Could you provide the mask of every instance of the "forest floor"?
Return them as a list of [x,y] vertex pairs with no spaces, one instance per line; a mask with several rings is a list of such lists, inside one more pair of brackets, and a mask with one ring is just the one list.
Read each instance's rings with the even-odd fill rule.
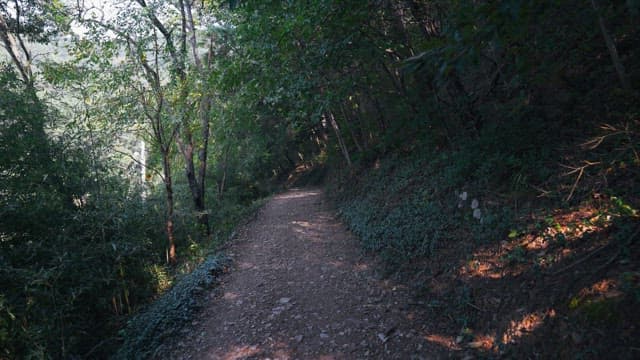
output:
[[320,188],[290,190],[275,196],[263,207],[254,220],[240,229],[225,251],[233,260],[232,268],[220,278],[220,283],[209,295],[201,313],[187,326],[173,346],[172,359],[340,359],[374,358],[397,359],[431,359],[448,357],[447,348],[434,343],[424,304],[418,302],[407,287],[382,277],[374,260],[362,254],[358,242],[335,216]]

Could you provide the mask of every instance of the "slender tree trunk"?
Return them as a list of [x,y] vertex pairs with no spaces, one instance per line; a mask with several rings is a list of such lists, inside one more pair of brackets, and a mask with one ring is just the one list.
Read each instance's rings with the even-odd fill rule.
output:
[[196,209],[200,212],[198,216],[198,221],[204,229],[207,236],[210,235],[210,230],[209,217],[205,207],[205,188],[207,164],[208,146],[210,131],[209,113],[211,100],[207,90],[205,93],[200,104],[201,130],[202,144],[198,152],[199,167],[198,172],[198,193],[200,196],[200,209]]
[[344,118],[345,118],[345,126],[351,137],[354,142],[355,145],[359,152],[360,152],[364,151],[357,138],[357,137],[349,124],[350,120],[344,107],[341,103],[340,108]]
[[227,174],[228,166],[229,149],[229,145],[228,145],[224,147],[223,160],[221,164],[222,168],[222,176],[220,180],[218,182],[218,191],[217,198],[218,196],[218,201],[221,201],[225,190]]
[[174,233],[174,198],[170,162],[170,153],[168,148],[163,147],[161,150],[163,165],[163,181],[165,186],[166,198],[166,230],[168,241],[167,261],[172,265],[177,263],[177,257]]
[[198,223],[202,226],[206,235],[209,235],[209,231],[208,214],[206,213],[204,197],[204,187],[196,173],[194,162],[194,146],[193,137],[189,129],[187,129],[182,131],[186,136],[186,141],[177,136],[177,141],[183,155],[185,162],[185,173],[191,194]]
[[369,149],[369,141],[368,134],[369,124],[365,119],[367,118],[363,112],[362,96],[357,98],[361,101],[354,100],[354,104],[357,106],[357,110],[355,111],[355,115],[358,120],[360,136],[362,143],[363,150],[366,151]]
[[[0,12],[0,40],[11,59],[27,86],[31,88],[33,87],[33,74],[30,67],[31,59],[31,55],[18,33],[11,33],[6,20]],[[18,18],[17,20],[19,25],[20,18]]]
[[346,161],[349,168],[351,168],[352,164],[349,152],[344,141],[339,127],[332,112],[328,112],[327,116],[334,131],[340,148]]
[[[147,15],[155,27],[163,36],[166,42],[166,47],[175,68],[175,78],[183,89],[181,101],[185,109],[189,106],[187,85],[188,75],[186,71],[187,59],[187,41],[191,48],[196,70],[200,76],[204,76],[203,66],[198,54],[195,26],[191,6],[191,0],[178,0],[181,23],[181,29],[178,37],[179,49],[175,46],[173,34],[160,20],[149,6],[146,0],[136,0],[137,3],[147,10]],[[209,236],[210,230],[205,204],[205,184],[208,138],[209,134],[208,111],[209,104],[206,105],[206,113],[202,113],[203,104],[201,102],[198,107],[202,121],[202,147],[198,149],[199,166],[197,175],[194,164],[194,152],[196,148],[196,141],[191,130],[187,113],[182,114],[182,125],[180,129],[180,134],[175,138],[185,161],[185,172],[191,193],[198,222],[203,228],[204,232]],[[210,101],[210,96],[206,93],[200,101]],[[213,54],[211,45],[208,60],[210,66]],[[209,89],[203,88],[204,93]]]
[[600,29],[608,50],[615,69],[620,82],[623,89],[628,91],[631,90],[631,86],[629,82],[623,65],[619,57],[616,45],[607,29],[603,18],[600,12],[597,4],[595,0],[591,0],[591,4],[597,16]]
[[390,79],[394,87],[398,93],[400,95],[406,99],[407,103],[413,112],[414,114],[418,114],[418,109],[416,104],[412,100],[409,96],[404,82],[402,77],[396,73],[391,71],[384,61],[380,61],[381,66]]
[[368,96],[371,100],[374,107],[377,113],[377,117],[380,133],[382,134],[386,133],[387,125],[385,119],[383,110],[377,98],[369,94]]
[[218,191],[217,198],[218,196],[218,201],[221,201],[225,190],[227,173],[227,166],[226,161],[223,165],[222,172],[222,176],[218,183]]

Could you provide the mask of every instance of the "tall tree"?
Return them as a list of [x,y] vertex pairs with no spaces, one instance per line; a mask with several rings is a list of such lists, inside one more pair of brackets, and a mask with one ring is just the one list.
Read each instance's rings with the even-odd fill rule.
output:
[[[200,19],[194,17],[193,6],[196,0],[180,0],[175,4],[170,4],[168,11],[177,11],[179,20],[175,23],[168,21],[163,22],[155,11],[162,5],[149,3],[145,0],[135,0],[143,8],[145,14],[153,27],[163,36],[166,50],[172,67],[171,76],[178,90],[173,105],[179,112],[175,115],[180,121],[180,125],[176,139],[185,163],[185,171],[198,221],[207,235],[211,232],[205,198],[208,148],[210,133],[210,114],[212,103],[212,89],[208,88],[208,74],[211,70],[214,54],[214,38],[211,32],[208,36],[205,52],[205,60],[201,59],[201,53],[203,49],[199,46],[197,27],[201,25],[207,26],[212,24],[201,23],[207,15],[205,8],[200,8]],[[199,119],[198,126],[194,126],[194,118]]]
[[166,191],[168,212],[167,230],[170,244],[169,259],[175,261],[175,243],[171,234],[173,194],[171,171],[174,153],[172,149],[175,145],[183,160],[184,170],[197,220],[206,235],[210,232],[209,217],[205,196],[208,161],[211,115],[213,99],[209,80],[214,60],[215,46],[213,9],[202,3],[194,10],[194,1],[161,1],[131,0],[124,6],[113,5],[111,17],[90,9],[78,9],[79,21],[89,28],[89,37],[95,40],[93,45],[102,44],[108,48],[116,46],[126,50],[127,57],[137,68],[129,79],[135,91],[153,142],[163,158],[163,179]]

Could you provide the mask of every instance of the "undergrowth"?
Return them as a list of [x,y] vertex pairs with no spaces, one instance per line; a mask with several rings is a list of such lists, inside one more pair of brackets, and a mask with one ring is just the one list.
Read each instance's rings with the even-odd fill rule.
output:
[[[505,202],[499,196],[506,191],[523,200],[530,194],[523,195],[520,184],[509,185],[511,180],[499,180],[489,174],[487,169],[494,167],[500,173],[525,172],[522,161],[516,159],[505,163],[506,152],[496,151],[492,155],[479,153],[474,145],[456,151],[424,153],[414,153],[410,155],[393,155],[379,160],[370,168],[361,170],[356,178],[346,171],[329,181],[329,191],[337,205],[340,214],[354,233],[359,236],[365,249],[377,253],[395,270],[409,264],[412,259],[428,257],[443,243],[464,239],[471,246],[505,238],[519,216],[529,210],[517,201]],[[546,159],[538,159],[539,173],[549,171],[543,164]],[[507,188],[498,190],[498,181]]]
[[[521,121],[509,127],[488,129],[476,139],[465,139],[464,143],[439,147],[419,142],[402,144],[392,151],[378,153],[374,160],[347,168],[332,168],[327,183],[327,189],[346,224],[360,239],[364,249],[383,260],[389,273],[407,275],[419,294],[420,301],[428,302],[427,311],[433,311],[429,321],[438,323],[439,332],[454,339],[447,348],[458,350],[468,358],[523,358],[537,351],[540,357],[573,358],[575,354],[590,354],[586,358],[631,358],[629,352],[638,348],[635,309],[639,300],[638,240],[640,236],[639,159],[640,122],[633,121],[599,125],[594,122],[579,129],[558,129],[547,120],[548,130],[535,122]],[[438,312],[431,309],[432,304],[438,304]]]
[[207,244],[192,242],[183,252],[184,258],[180,266],[172,272],[161,271],[155,272],[165,279],[156,279],[157,283],[164,282],[168,284],[165,289],[158,289],[159,297],[129,319],[126,325],[118,334],[122,342],[116,353],[111,357],[115,359],[138,359],[159,358],[173,342],[171,338],[180,333],[184,326],[190,322],[201,307],[204,293],[215,286],[217,277],[229,264],[230,260],[217,250],[220,244],[234,236],[236,227],[247,221],[264,205],[266,198],[262,198],[243,205],[233,202],[221,203],[220,209],[214,213],[211,219],[214,226],[212,237],[213,241]]
[[194,271],[179,278],[173,287],[143,311],[131,318],[124,329],[120,331],[120,336],[125,340],[113,359],[136,359],[159,358],[166,349],[165,343],[172,337],[180,332],[184,325],[189,323],[195,313],[200,307],[201,302],[199,300],[215,283],[217,277],[229,263],[229,259],[221,255],[214,255],[199,265]]

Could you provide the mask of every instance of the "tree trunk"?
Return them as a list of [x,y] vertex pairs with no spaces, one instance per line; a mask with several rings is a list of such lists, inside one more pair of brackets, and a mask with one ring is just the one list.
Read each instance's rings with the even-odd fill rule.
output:
[[[11,33],[6,19],[5,19],[0,12],[0,39],[15,66],[18,70],[25,83],[29,87],[33,88],[33,74],[30,67],[31,61],[31,55],[18,33]],[[20,18],[15,21],[20,21]]]
[[[156,29],[162,34],[166,42],[166,47],[175,68],[175,78],[180,84],[183,90],[181,96],[185,112],[181,116],[181,128],[176,140],[185,161],[185,171],[196,213],[197,221],[202,227],[206,235],[210,235],[210,228],[205,206],[205,183],[207,152],[209,131],[208,112],[210,99],[206,87],[202,89],[204,94],[198,107],[201,116],[202,134],[202,147],[198,149],[199,166],[197,176],[194,164],[194,152],[196,148],[196,143],[191,130],[191,126],[186,109],[191,105],[188,100],[189,96],[187,84],[189,74],[185,71],[187,63],[187,40],[191,48],[196,70],[200,77],[207,78],[198,54],[195,26],[190,1],[178,1],[181,21],[181,28],[179,36],[179,52],[175,45],[172,33],[160,20],[149,6],[145,0],[136,0],[142,7],[148,10],[147,15]],[[211,44],[209,51],[207,67],[211,64],[213,53]]]
[[228,167],[229,149],[229,145],[226,145],[223,150],[222,161],[218,163],[221,168],[222,174],[221,178],[217,181],[218,187],[218,192],[217,197],[218,201],[221,201],[225,190]]
[[346,161],[349,168],[351,168],[352,164],[348,149],[345,144],[338,125],[332,112],[329,112],[327,115],[331,125],[334,131],[340,148]]
[[612,38],[607,29],[605,24],[604,19],[600,13],[599,9],[595,0],[591,0],[591,4],[597,16],[600,29],[608,50],[615,69],[620,82],[623,89],[628,91],[631,90],[631,86],[629,82],[623,65],[620,59],[615,43]]
[[185,122],[183,128],[187,128],[182,131],[186,139],[176,138],[185,162],[185,173],[191,194],[198,224],[200,224],[205,235],[210,235],[210,227],[205,204],[205,187],[207,160],[207,154],[209,131],[208,114],[202,115],[202,139],[203,143],[198,150],[198,171],[196,172],[194,153],[196,145],[191,132],[187,127],[190,125]]
[[387,129],[387,124],[385,119],[383,110],[381,105],[377,98],[370,94],[368,94],[368,96],[371,100],[376,112],[377,112],[377,117],[376,117],[378,121],[379,130],[381,134],[385,134]]
[[163,180],[166,192],[166,230],[169,247],[167,253],[167,261],[174,266],[177,262],[176,246],[174,235],[174,226],[173,222],[174,212],[174,203],[171,172],[170,161],[170,154],[168,148],[161,148],[163,164]]
[[200,224],[204,232],[208,237],[210,230],[208,220],[208,215],[205,210],[204,187],[203,181],[199,181],[200,179],[196,175],[194,161],[194,147],[193,138],[189,129],[183,131],[186,135],[186,142],[178,136],[177,141],[183,155],[185,162],[185,173],[191,194],[198,224]]
[[348,120],[350,120],[344,107],[341,103],[340,108],[344,118],[345,118],[345,125],[355,145],[359,152],[363,152],[363,148],[360,144],[356,135],[352,129],[353,128],[347,124],[351,121]]
[[[202,144],[198,152],[199,167],[198,172],[198,193],[200,196],[200,205],[198,221],[204,229],[206,235],[210,236],[210,228],[208,212],[206,212],[205,205],[205,188],[207,164],[208,146],[210,131],[209,115],[211,100],[209,94],[205,91],[200,104],[201,130]],[[199,206],[196,203],[196,208]]]

